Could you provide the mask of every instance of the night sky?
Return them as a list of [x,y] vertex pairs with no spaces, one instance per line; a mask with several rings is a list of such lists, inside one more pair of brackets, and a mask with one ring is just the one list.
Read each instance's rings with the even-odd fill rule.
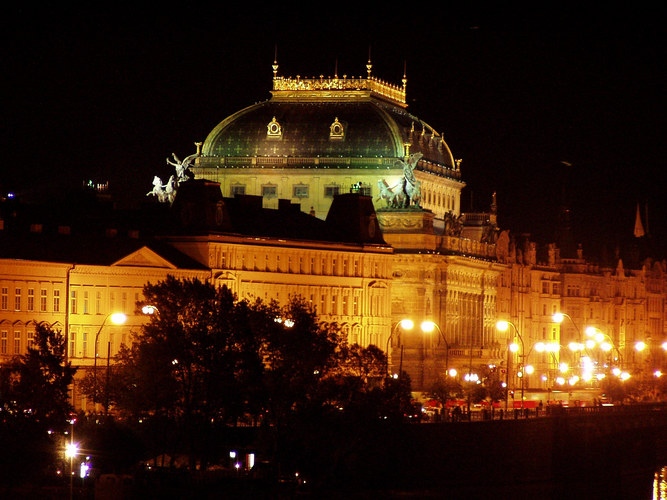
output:
[[339,75],[363,76],[370,46],[375,76],[398,84],[407,67],[409,110],[443,134],[456,159],[461,157],[465,187],[462,210],[488,210],[492,192],[497,192],[500,226],[550,241],[557,212],[563,196],[571,206],[576,237],[588,248],[632,234],[636,204],[648,205],[650,231],[662,242],[667,241],[667,179],[665,160],[665,39],[661,23],[666,14],[656,9],[618,12],[555,10],[542,14],[416,4],[395,15],[370,7],[342,15],[343,3],[333,11],[322,15],[302,8],[293,12],[271,8],[262,10],[193,7],[180,9],[115,8],[111,11],[11,8],[3,19],[3,153],[5,162],[0,177],[0,188],[24,193],[65,182],[110,181],[112,190],[128,200],[142,200],[156,174],[166,179],[172,171],[164,160],[174,152],[183,159],[225,116],[269,97],[275,46],[282,76],[330,76],[337,66]]

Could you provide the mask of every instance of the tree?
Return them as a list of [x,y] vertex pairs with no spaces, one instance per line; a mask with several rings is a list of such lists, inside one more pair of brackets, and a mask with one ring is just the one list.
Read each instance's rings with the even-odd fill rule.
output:
[[40,323],[35,330],[33,346],[29,346],[26,354],[19,357],[9,364],[7,376],[7,392],[3,392],[3,406],[15,415],[29,416],[36,421],[51,425],[63,425],[72,409],[68,392],[76,370],[66,359],[66,342],[64,334]]
[[34,344],[28,347],[27,353],[4,365],[0,374],[0,444],[4,452],[0,461],[0,484],[35,484],[47,467],[55,462],[59,444],[56,438],[67,426],[67,420],[72,410],[68,396],[68,390],[76,371],[65,359],[65,339],[61,332],[40,324],[35,329]]
[[447,401],[452,398],[460,398],[464,396],[463,388],[460,383],[453,378],[449,377],[443,379],[439,377],[431,387],[428,393],[428,397],[437,401],[444,407],[447,405]]

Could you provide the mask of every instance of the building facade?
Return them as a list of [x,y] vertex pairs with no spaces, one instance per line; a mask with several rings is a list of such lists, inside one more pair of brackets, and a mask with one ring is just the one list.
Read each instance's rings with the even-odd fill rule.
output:
[[[637,372],[665,366],[667,331],[667,262],[649,260],[629,270],[619,259],[614,266],[600,266],[585,260],[581,251],[566,258],[555,244],[542,248],[497,227],[495,195],[488,213],[461,213],[462,170],[441,135],[422,120],[410,114],[405,103],[406,81],[395,87],[373,77],[369,61],[366,78],[282,78],[274,67],[272,99],[244,109],[221,121],[194,154],[176,164],[179,180],[186,169],[195,177],[177,185],[176,195],[142,209],[161,229],[143,237],[143,230],[110,228],[97,234],[55,230],[49,237],[43,220],[26,220],[32,235],[19,237],[6,223],[0,227],[0,363],[26,351],[38,322],[66,331],[69,359],[84,372],[96,365],[106,365],[146,319],[136,309],[144,285],[172,276],[199,279],[227,286],[240,298],[285,301],[300,295],[314,306],[322,320],[338,323],[350,343],[375,344],[389,353],[389,371],[409,373],[415,391],[425,392],[455,368],[458,379],[493,366],[502,369],[510,386],[518,385],[517,372],[522,371],[526,387],[547,390],[580,372],[585,361]],[[604,351],[592,346],[570,350],[570,344],[585,344],[588,325],[611,347]],[[77,408],[92,411],[94,406],[80,392],[76,382],[72,395]],[[129,315],[125,325],[114,325],[108,320],[115,311]],[[497,328],[498,320],[508,321],[513,327],[503,332]],[[513,353],[508,346],[518,341],[522,348]],[[554,313],[564,313],[563,322],[554,322]],[[424,321],[433,325],[430,331],[420,328]],[[412,321],[413,328],[405,328],[404,318]]]

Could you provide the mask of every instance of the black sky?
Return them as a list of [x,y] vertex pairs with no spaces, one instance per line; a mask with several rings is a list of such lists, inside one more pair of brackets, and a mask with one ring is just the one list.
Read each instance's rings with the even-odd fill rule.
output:
[[376,76],[398,84],[407,67],[409,110],[442,133],[456,158],[463,158],[464,193],[463,209],[487,210],[493,191],[497,192],[501,226],[549,240],[563,192],[572,207],[577,239],[592,246],[615,235],[631,235],[636,204],[648,205],[650,231],[664,241],[667,235],[665,152],[665,38],[660,23],[665,17],[661,10],[635,8],[631,11],[566,11],[562,6],[545,12],[488,10],[482,7],[409,6],[407,12],[387,13],[387,6],[356,8],[354,14],[343,13],[344,5],[331,5],[329,12],[321,13],[299,8],[163,8],[117,7],[112,10],[12,8],[5,16],[3,152],[6,160],[0,178],[3,189],[27,190],[42,182],[110,180],[113,188],[138,201],[150,190],[153,174],[166,178],[171,171],[164,160],[173,153],[184,158],[227,115],[270,96],[271,70],[276,45],[281,74],[306,76],[340,74],[363,75],[370,46]]

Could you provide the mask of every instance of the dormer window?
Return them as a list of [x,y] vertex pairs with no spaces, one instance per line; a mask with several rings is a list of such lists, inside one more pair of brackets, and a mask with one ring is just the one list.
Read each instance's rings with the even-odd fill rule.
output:
[[330,127],[330,140],[344,140],[344,129],[343,124],[340,123],[337,116],[334,121]]
[[267,138],[271,140],[282,140],[282,128],[280,124],[279,124],[274,116],[271,121],[267,126]]

